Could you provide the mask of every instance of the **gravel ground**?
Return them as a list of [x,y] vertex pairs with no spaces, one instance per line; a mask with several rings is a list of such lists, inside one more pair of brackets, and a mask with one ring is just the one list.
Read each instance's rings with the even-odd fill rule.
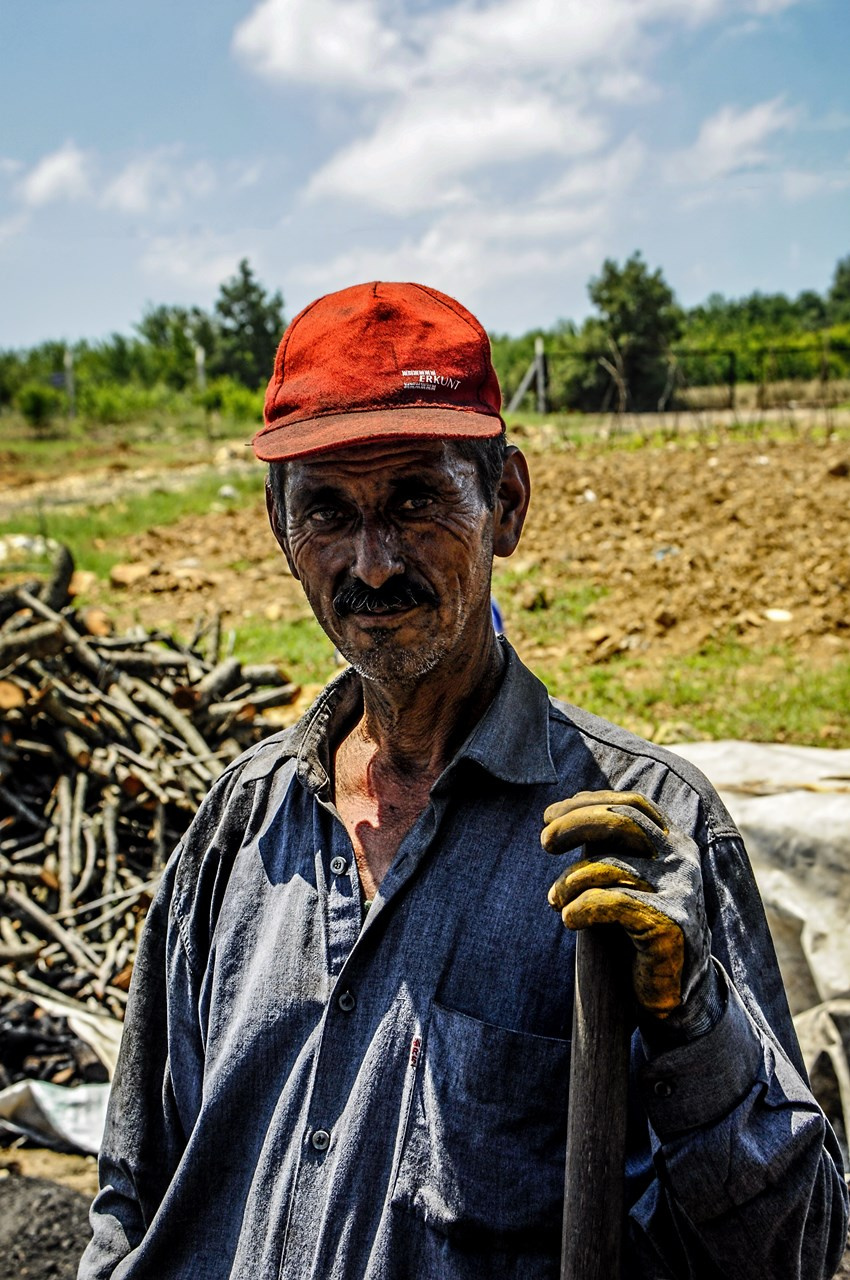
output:
[[88,1220],[89,1197],[67,1187],[39,1178],[28,1178],[4,1169],[0,1178],[0,1280],[72,1280],[76,1275],[79,1259],[90,1235]]

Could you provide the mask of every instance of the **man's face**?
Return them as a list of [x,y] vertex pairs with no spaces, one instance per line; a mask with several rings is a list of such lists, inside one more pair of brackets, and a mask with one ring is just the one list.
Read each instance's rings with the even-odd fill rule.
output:
[[493,513],[486,507],[473,463],[459,457],[449,441],[400,441],[354,447],[287,464],[285,528],[276,530],[291,567],[301,583],[317,619],[340,652],[366,678],[390,685],[414,682],[451,655],[475,650],[490,626],[489,596],[493,549]]

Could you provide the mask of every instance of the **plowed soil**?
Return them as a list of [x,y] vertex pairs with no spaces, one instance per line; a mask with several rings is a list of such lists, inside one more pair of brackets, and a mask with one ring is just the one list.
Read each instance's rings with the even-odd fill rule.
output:
[[0,1280],[72,1280],[76,1276],[79,1259],[91,1234],[88,1224],[89,1198],[77,1191],[45,1179],[24,1177],[4,1169],[0,1182]]
[[[501,603],[511,637],[529,659],[567,651],[597,663],[628,649],[648,657],[695,652],[709,639],[732,632],[755,644],[779,638],[816,661],[850,650],[850,445],[846,440],[823,444],[804,439],[784,442],[736,442],[709,449],[693,441],[665,448],[529,451],[533,488],[531,511],[520,548],[508,566],[518,572]],[[248,509],[219,510],[132,538],[126,557],[147,571],[127,593],[127,611],[150,625],[190,627],[201,611],[219,608],[231,624],[249,616],[304,617],[306,604],[271,536],[261,502]],[[601,595],[578,626],[548,635],[544,648],[535,645],[527,614],[547,607],[578,582],[591,584]]]

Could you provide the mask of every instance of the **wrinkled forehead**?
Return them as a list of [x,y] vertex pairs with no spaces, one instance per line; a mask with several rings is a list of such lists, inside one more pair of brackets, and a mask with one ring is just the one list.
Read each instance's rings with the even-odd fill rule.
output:
[[288,492],[303,486],[314,487],[341,481],[367,478],[376,482],[386,482],[401,476],[423,472],[440,473],[460,481],[468,474],[474,476],[474,464],[460,455],[451,440],[396,439],[348,447],[286,462],[286,488]]

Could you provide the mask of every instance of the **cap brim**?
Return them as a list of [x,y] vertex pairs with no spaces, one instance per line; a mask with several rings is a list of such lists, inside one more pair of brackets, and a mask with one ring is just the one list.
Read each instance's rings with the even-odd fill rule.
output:
[[452,439],[492,438],[503,433],[504,424],[501,418],[491,414],[433,407],[358,411],[266,426],[253,437],[252,444],[256,457],[265,462],[289,460],[391,438]]

